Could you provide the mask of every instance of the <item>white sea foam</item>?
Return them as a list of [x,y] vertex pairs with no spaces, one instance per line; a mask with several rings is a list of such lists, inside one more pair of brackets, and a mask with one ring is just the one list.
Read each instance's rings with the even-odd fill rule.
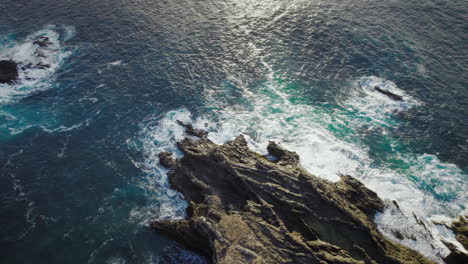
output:
[[[27,186],[23,180],[14,173],[9,172],[4,175],[11,178],[12,185],[13,191],[17,194],[15,198],[16,202],[26,205],[24,216],[24,219],[26,223],[26,226],[23,231],[19,233],[14,235],[15,236],[7,239],[14,240],[20,240],[27,236],[37,225],[36,221],[38,216],[36,213],[37,208],[34,200],[30,197],[29,192]],[[25,152],[21,149],[15,153],[11,154],[1,168],[4,172],[9,171],[9,168],[15,166],[15,160]]]
[[111,257],[105,261],[105,264],[125,264],[129,263],[126,259],[120,256],[113,256]]
[[[351,121],[355,125],[372,127],[373,126],[381,126],[385,127],[399,125],[394,123],[397,122],[394,118],[395,114],[405,111],[422,104],[403,90],[397,87],[396,83],[374,76],[365,76],[353,82],[347,90],[342,101],[341,106],[353,113],[353,119]],[[394,100],[387,96],[375,90],[376,85],[382,89],[393,93],[402,96],[404,100],[398,101]]]
[[456,239],[454,234],[449,229],[442,225],[436,225],[423,216],[421,217],[407,209],[400,210],[395,204],[389,202],[384,212],[376,214],[375,220],[378,224],[378,228],[380,232],[388,237],[393,241],[398,242],[418,251],[438,262],[443,263],[442,258],[448,255],[450,252],[441,240],[449,242],[455,245],[461,250],[466,253],[468,253]]
[[51,129],[48,128],[43,126],[40,126],[45,132],[50,133],[62,132],[66,132],[77,129],[82,127],[86,127],[88,126],[90,122],[88,118],[87,120],[84,121],[73,125],[68,127],[61,125],[59,127]]
[[[176,121],[179,120],[186,122],[191,122],[191,115],[186,109],[167,112],[162,118],[152,116],[144,123],[146,124],[142,131],[139,139],[144,155],[146,159],[142,162],[134,161],[135,165],[145,172],[145,176],[138,184],[149,193],[148,197],[152,197],[155,201],[149,205],[144,207],[135,208],[131,211],[130,216],[131,221],[146,224],[148,220],[161,219],[180,219],[185,217],[185,211],[187,203],[181,194],[170,188],[167,177],[167,170],[159,165],[158,153],[168,151],[176,154],[179,158],[183,154],[177,150],[176,143],[185,137],[184,130]],[[135,144],[135,142],[129,142],[130,145]]]
[[[62,125],[59,126],[54,128],[50,128],[44,125],[29,125],[12,127],[8,128],[10,135],[16,135],[21,133],[28,129],[35,127],[39,127],[41,129],[45,132],[50,133],[57,133],[66,132],[84,127],[88,127],[90,123],[90,119],[87,119],[79,123],[69,126],[69,127]],[[1,112],[0,112],[1,115],[3,113]]]
[[119,60],[115,61],[108,63],[109,66],[119,66],[123,65],[123,61]]
[[[35,92],[50,88],[53,82],[53,75],[56,71],[63,63],[66,58],[72,54],[72,49],[63,46],[63,42],[73,37],[76,30],[72,27],[59,27],[51,24],[44,29],[33,33],[27,36],[24,40],[20,41],[11,42],[1,49],[0,54],[0,60],[11,59],[20,64],[17,83],[13,84],[0,84],[0,104],[9,103]],[[33,42],[41,37],[48,37],[51,44],[46,47],[39,48]],[[34,65],[34,67],[22,67],[20,66]],[[48,67],[41,67],[47,65]]]
[[[326,123],[333,122],[332,117],[327,115],[323,110],[304,105],[298,105],[290,102],[288,96],[272,83],[267,85],[267,90],[260,93],[246,92],[243,99],[251,103],[246,107],[238,106],[228,107],[220,106],[214,121],[209,117],[201,117],[193,124],[197,127],[208,127],[211,132],[209,138],[219,144],[224,143],[239,134],[244,134],[250,147],[255,151],[266,154],[266,146],[270,140],[279,142],[286,147],[299,153],[302,159],[302,165],[307,169],[324,178],[334,181],[339,180],[338,173],[347,174],[355,171],[364,165],[367,158],[364,152],[345,142],[336,140],[335,136],[327,130]],[[207,100],[214,105],[220,104],[208,94]]]
[[[366,145],[355,139],[365,121],[369,127],[379,127],[385,135],[387,127],[399,125],[395,114],[421,104],[391,82],[375,77],[364,77],[349,84],[348,93],[340,108],[332,110],[310,105],[293,103],[285,89],[287,84],[279,82],[272,78],[260,89],[252,90],[244,88],[238,105],[225,104],[229,99],[229,92],[222,89],[206,91],[206,104],[213,112],[192,119],[189,110],[181,109],[167,113],[156,126],[147,126],[144,133],[150,136],[145,149],[148,154],[149,171],[162,170],[157,166],[156,154],[161,151],[176,151],[175,142],[183,138],[183,133],[176,123],[177,119],[192,123],[195,127],[210,130],[209,138],[219,144],[229,141],[239,134],[244,134],[252,150],[265,154],[268,141],[273,140],[300,154],[302,165],[312,173],[316,175],[332,181],[340,180],[338,174],[349,174],[359,179],[387,201],[394,200],[400,204],[401,215],[393,214],[390,207],[383,213],[376,215],[376,221],[382,233],[406,245],[439,262],[448,254],[448,250],[441,240],[451,241],[455,244],[452,232],[443,226],[433,224],[430,218],[442,215],[451,218],[462,213],[467,204],[468,199],[465,193],[467,186],[466,175],[455,165],[441,162],[436,156],[426,154],[422,155],[395,152],[393,158],[399,160],[402,168],[396,169],[388,165],[374,162]],[[403,96],[405,102],[396,102],[372,89],[376,85]],[[408,239],[399,240],[391,230],[398,230],[409,235],[418,233],[416,240]],[[411,230],[409,224],[417,218],[426,225],[425,230],[420,227]],[[401,144],[390,137],[393,145]]]

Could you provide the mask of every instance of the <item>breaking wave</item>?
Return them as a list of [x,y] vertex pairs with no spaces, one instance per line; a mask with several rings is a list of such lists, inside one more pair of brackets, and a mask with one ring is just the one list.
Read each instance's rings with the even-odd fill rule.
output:
[[141,132],[137,142],[128,142],[131,146],[142,149],[145,161],[136,161],[133,163],[144,172],[144,177],[140,179],[139,184],[142,189],[148,192],[147,196],[152,202],[148,206],[134,208],[131,212],[130,217],[132,221],[147,224],[147,221],[157,219],[181,219],[185,217],[187,204],[182,195],[170,187],[167,176],[167,169],[159,165],[158,153],[165,151],[169,151],[176,154],[180,158],[182,155],[175,144],[185,138],[184,131],[176,122],[178,120],[190,122],[192,117],[188,111],[170,111],[161,118],[152,116],[144,122],[146,125]]
[[[0,60],[12,60],[20,64],[18,68],[18,80],[12,84],[0,84],[0,104],[5,104],[14,102],[32,93],[39,91],[48,89],[53,85],[54,79],[53,75],[63,63],[65,59],[73,53],[73,48],[64,46],[63,42],[68,40],[75,35],[75,27],[50,25],[45,28],[28,35],[25,39],[20,41],[14,40],[9,40],[1,46],[0,56]],[[49,41],[49,45],[45,47],[41,47],[33,43],[41,37],[46,37]]]

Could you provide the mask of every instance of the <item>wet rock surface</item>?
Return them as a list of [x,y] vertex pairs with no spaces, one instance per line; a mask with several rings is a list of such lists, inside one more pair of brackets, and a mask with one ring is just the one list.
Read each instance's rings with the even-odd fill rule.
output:
[[457,240],[466,248],[468,248],[468,216],[460,216],[457,220],[453,222],[450,228],[455,232]]
[[0,60],[0,83],[10,83],[18,79],[18,65],[16,62],[9,60]]
[[171,168],[175,167],[176,163],[176,160],[172,157],[172,153],[168,152],[162,152],[158,154],[158,157],[161,165],[167,168]]
[[[465,249],[468,249],[468,216],[459,216],[459,218],[451,224],[448,228],[452,229],[456,235],[456,239],[462,244]],[[462,252],[454,245],[448,242],[445,242],[446,246],[451,250],[451,254],[445,258],[446,263],[452,264],[461,263],[468,263],[468,255]]]
[[377,195],[351,176],[342,176],[339,182],[333,183],[312,175],[300,166],[298,154],[282,148],[274,142],[269,142],[268,151],[278,159],[271,161],[261,155],[250,150],[243,136],[223,145],[216,145],[204,136],[199,140],[187,138],[177,144],[184,154],[183,158],[175,160],[167,153],[160,155],[161,164],[171,168],[169,179],[172,186],[184,195],[190,205],[187,211],[189,218],[185,220],[165,221],[152,221],[151,228],[174,239],[189,248],[207,257],[214,263],[428,263],[433,263],[415,251],[386,239],[378,232],[373,220],[375,212],[383,210],[384,204]]
[[48,37],[42,36],[40,38],[33,42],[33,44],[38,45],[40,47],[46,47],[52,44],[49,39]]
[[374,89],[375,90],[380,93],[385,95],[396,101],[402,101],[403,99],[403,97],[394,93],[390,92],[391,91],[385,90],[383,89],[378,86],[375,86]]
[[177,123],[182,126],[186,129],[186,133],[189,135],[201,138],[206,138],[208,134],[208,132],[204,130],[200,129],[192,128],[194,127],[190,124],[185,123],[179,120],[177,120]]

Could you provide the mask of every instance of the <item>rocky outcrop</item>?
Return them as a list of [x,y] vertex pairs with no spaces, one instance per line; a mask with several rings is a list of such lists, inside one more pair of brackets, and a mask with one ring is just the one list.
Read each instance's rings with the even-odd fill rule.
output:
[[177,123],[185,128],[186,130],[185,132],[189,135],[201,138],[206,138],[208,134],[208,132],[204,130],[200,129],[192,128],[194,127],[190,124],[185,123],[179,120],[177,120]]
[[18,65],[16,62],[9,60],[1,60],[0,63],[0,83],[10,83],[18,79]]
[[459,216],[458,220],[454,221],[451,226],[450,228],[455,232],[457,240],[466,248],[468,249],[468,216]]
[[300,166],[298,154],[282,148],[274,142],[269,142],[268,151],[277,158],[272,161],[249,149],[243,135],[224,145],[215,144],[205,137],[199,139],[187,138],[177,144],[185,156],[177,161],[168,152],[159,155],[162,164],[171,168],[169,179],[172,186],[184,195],[190,205],[187,211],[188,219],[171,221],[155,221],[151,223],[151,228],[174,239],[187,247],[211,259],[213,263],[233,264],[238,263],[378,263],[432,263],[417,252],[388,240],[378,232],[373,221],[375,212],[382,210],[385,205],[377,195],[351,176],[342,176],[340,181],[335,183],[314,176]]
[[374,89],[375,90],[380,93],[385,95],[396,101],[402,101],[403,99],[403,97],[394,93],[391,92],[387,90],[382,89],[378,86],[375,86]]
[[53,43],[51,42],[50,42],[49,38],[44,36],[41,36],[40,38],[33,42],[33,44],[38,45],[40,47],[46,47],[51,45]]
[[[449,226],[446,227],[452,229],[456,236],[456,239],[462,244],[465,249],[468,249],[468,216],[461,216]],[[450,264],[463,263],[468,263],[468,255],[461,251],[454,245],[448,242],[444,241],[444,242],[451,252],[445,259],[446,263]]]
[[[47,69],[51,67],[49,63],[52,52],[56,51],[56,48],[54,48],[54,43],[50,41],[49,37],[41,36],[33,42],[35,49],[33,54],[37,57],[30,60],[22,61],[4,60],[0,60],[0,83],[11,84],[15,82],[19,82],[22,81],[18,79],[19,75],[19,71],[23,72],[23,73],[33,69]],[[34,79],[26,75],[26,79],[29,80]]]

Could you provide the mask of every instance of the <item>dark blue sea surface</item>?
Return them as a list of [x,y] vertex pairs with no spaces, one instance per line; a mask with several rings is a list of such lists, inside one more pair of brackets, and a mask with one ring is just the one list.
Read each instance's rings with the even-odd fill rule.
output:
[[[222,144],[242,132],[253,150],[265,153],[268,140],[275,140],[300,154],[303,165],[314,174],[334,181],[343,172],[355,176],[384,198],[396,200],[408,215],[416,214],[426,221],[429,231],[412,230],[407,218],[386,212],[375,216],[381,232],[437,261],[448,252],[439,238],[453,239],[453,234],[430,221],[447,220],[468,212],[468,7],[465,0],[441,1],[376,1],[366,0],[336,1],[223,0],[219,1],[83,0],[0,0],[0,59],[12,59],[25,63],[45,60],[51,68],[21,72],[19,84],[0,84],[0,263],[206,263],[205,259],[187,251],[168,239],[149,230],[147,225],[150,220],[184,218],[186,204],[181,195],[169,188],[165,169],[159,167],[156,154],[163,150],[177,151],[175,144],[184,134],[174,121],[180,119],[210,131],[210,139]],[[37,58],[32,42],[40,36],[48,36],[54,44],[44,58]],[[395,228],[414,233],[420,242],[400,241],[391,235]],[[396,102],[374,90],[375,85],[403,96],[403,102]]]

